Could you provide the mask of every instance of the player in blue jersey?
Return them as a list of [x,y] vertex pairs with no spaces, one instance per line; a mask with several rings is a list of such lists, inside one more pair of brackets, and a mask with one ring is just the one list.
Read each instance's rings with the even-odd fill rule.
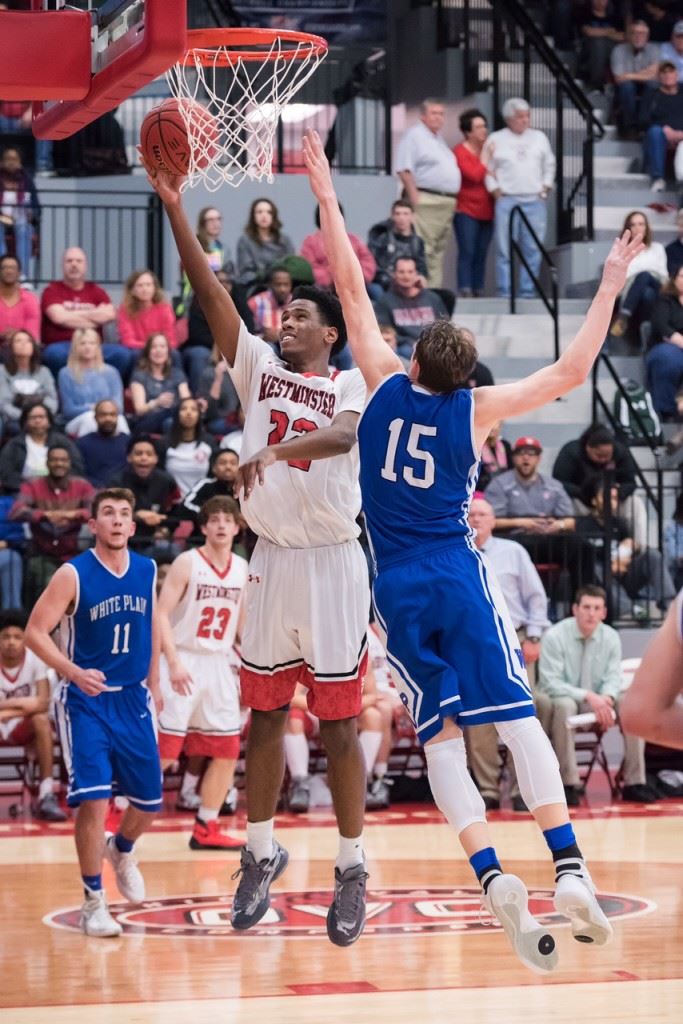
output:
[[324,152],[316,133],[304,139],[304,154],[312,188],[320,205],[321,227],[347,326],[351,350],[371,393],[358,427],[363,505],[376,568],[373,596],[378,622],[386,634],[387,653],[399,692],[425,747],[429,778],[435,801],[457,833],[481,884],[486,906],[499,920],[522,963],[542,973],[553,969],[558,961],[554,940],[529,914],[527,890],[519,878],[503,872],[490,839],[483,801],[468,772],[461,726],[492,721],[513,756],[522,795],[542,830],[556,864],[555,909],[569,917],[576,940],[604,944],[611,934],[571,826],[556,757],[536,717],[521,650],[495,576],[475,546],[467,518],[482,446],[495,421],[534,410],[584,382],[608,331],[615,298],[623,287],[629,262],[643,249],[642,240],[626,234],[614,244],[605,264],[601,284],[580,332],[557,362],[516,383],[469,390],[466,384],[477,358],[472,333],[442,320],[425,329],[418,339],[408,374],[381,336],[357,260],[350,245]]
[[[153,561],[129,551],[127,543],[135,531],[133,494],[125,488],[108,488],[95,495],[89,527],[95,538],[95,546],[59,568],[33,609],[26,631],[26,644],[64,680],[58,707],[60,739],[69,775],[68,804],[77,808],[75,839],[85,895],[80,921],[85,934],[102,937],[121,935],[122,927],[111,917],[102,885],[103,855],[113,865],[120,894],[131,903],[145,900],[145,884],[132,852],[136,839],[148,828],[162,801],[160,764],[151,699],[160,711],[159,668],[159,639],[155,619],[155,589],[156,567]],[[104,823],[114,780],[129,802],[116,835],[105,836]],[[50,635],[59,625],[61,651]]]

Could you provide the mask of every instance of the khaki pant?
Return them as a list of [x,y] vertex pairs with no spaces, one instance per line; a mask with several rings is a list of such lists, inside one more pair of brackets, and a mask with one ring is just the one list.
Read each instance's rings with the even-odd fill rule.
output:
[[455,210],[455,198],[436,195],[418,190],[419,200],[415,212],[415,229],[425,243],[425,253],[428,271],[428,286],[436,288],[442,287],[443,277],[443,261],[452,225],[452,220]]
[[[578,713],[589,712],[590,708],[586,702],[580,703],[569,697],[552,698],[552,716],[550,736],[552,744],[559,762],[562,781],[565,786],[576,786],[580,784],[574,741],[574,731],[566,726],[567,718]],[[644,741],[637,737],[624,734],[624,755],[623,774],[625,786],[645,784]],[[617,711],[620,704],[617,700]]]
[[[465,731],[469,762],[482,796],[499,800],[499,781],[501,769],[501,758],[497,731],[494,724],[487,724],[468,727]],[[547,695],[536,690],[536,663],[527,666],[527,673],[533,690],[536,713],[546,734],[550,736],[550,725],[552,713],[552,703]],[[510,797],[520,795],[512,756],[508,753],[506,765],[510,781]],[[516,632],[521,643],[525,639],[526,631],[522,628]]]

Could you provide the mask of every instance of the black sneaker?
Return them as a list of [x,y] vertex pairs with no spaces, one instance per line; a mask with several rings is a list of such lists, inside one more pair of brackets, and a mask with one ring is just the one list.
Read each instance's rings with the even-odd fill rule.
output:
[[485,807],[487,811],[500,809],[500,800],[497,798],[489,796],[484,796],[483,799]]
[[581,793],[577,786],[569,785],[565,785],[564,788],[565,796],[568,807],[576,807],[580,806]]
[[242,847],[240,868],[230,877],[234,879],[241,876],[232,904],[231,921],[233,928],[240,930],[248,929],[260,921],[270,907],[269,887],[282,874],[288,864],[289,854],[277,841],[273,840],[274,853],[269,861],[265,859],[257,863],[246,846]]
[[369,781],[366,796],[366,810],[377,810],[389,808],[390,803],[390,787],[393,783],[392,780],[375,776]]
[[655,790],[648,785],[644,784],[634,784],[636,785],[624,786],[621,795],[623,801],[647,804],[658,800],[659,796]]
[[519,813],[529,813],[529,809],[520,793],[512,797],[512,811]]
[[60,807],[55,793],[49,793],[39,800],[36,809],[36,817],[42,820],[54,822],[63,822],[67,820],[68,816]]
[[344,947],[353,944],[362,933],[365,922],[366,898],[366,881],[369,876],[364,862],[351,867],[342,873],[335,866],[335,894],[327,916],[327,931],[330,941],[336,945]]
[[290,785],[288,793],[287,802],[288,809],[293,813],[305,813],[309,810],[310,800],[310,780],[308,776],[303,777],[294,777]]

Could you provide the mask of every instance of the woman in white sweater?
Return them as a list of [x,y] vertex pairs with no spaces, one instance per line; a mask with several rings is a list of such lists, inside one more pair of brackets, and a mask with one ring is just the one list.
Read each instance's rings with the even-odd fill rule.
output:
[[650,320],[653,308],[664,283],[668,280],[667,258],[665,248],[660,242],[653,241],[651,227],[645,214],[639,211],[633,211],[625,218],[623,230],[630,230],[632,234],[641,234],[646,247],[631,263],[628,268],[625,286],[619,297],[619,313],[611,328],[611,334],[616,337],[623,336],[632,324],[638,326],[644,322]]

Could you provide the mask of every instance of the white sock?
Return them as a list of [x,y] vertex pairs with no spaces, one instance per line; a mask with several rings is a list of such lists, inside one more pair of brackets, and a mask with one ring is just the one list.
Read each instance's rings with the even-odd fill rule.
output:
[[123,811],[127,809],[129,805],[129,802],[127,798],[123,796],[116,796],[114,799],[114,805],[116,809]]
[[383,761],[383,762],[376,761],[374,765],[373,773],[378,779],[382,779],[386,775],[388,768],[388,762]]
[[54,783],[52,777],[47,777],[42,780],[40,784],[38,797],[40,801],[46,796],[51,795],[54,791]]
[[199,775],[195,775],[187,771],[186,771],[183,777],[180,794],[183,799],[186,799],[196,794],[199,779]]
[[339,850],[335,865],[339,870],[341,874],[349,868],[363,863],[364,858],[362,834],[356,838],[346,838],[340,835],[339,838]]
[[284,744],[285,756],[287,767],[292,778],[302,778],[308,776],[309,753],[308,742],[306,736],[302,733],[284,735]]
[[273,855],[273,830],[274,820],[270,819],[266,821],[256,822],[247,821],[247,847],[259,864],[263,860],[270,860]]
[[382,740],[382,735],[381,731],[376,731],[362,730],[359,735],[359,742],[364,756],[366,768],[366,775],[370,777]]
[[218,809],[211,809],[201,804],[197,812],[197,817],[205,823],[218,819]]

